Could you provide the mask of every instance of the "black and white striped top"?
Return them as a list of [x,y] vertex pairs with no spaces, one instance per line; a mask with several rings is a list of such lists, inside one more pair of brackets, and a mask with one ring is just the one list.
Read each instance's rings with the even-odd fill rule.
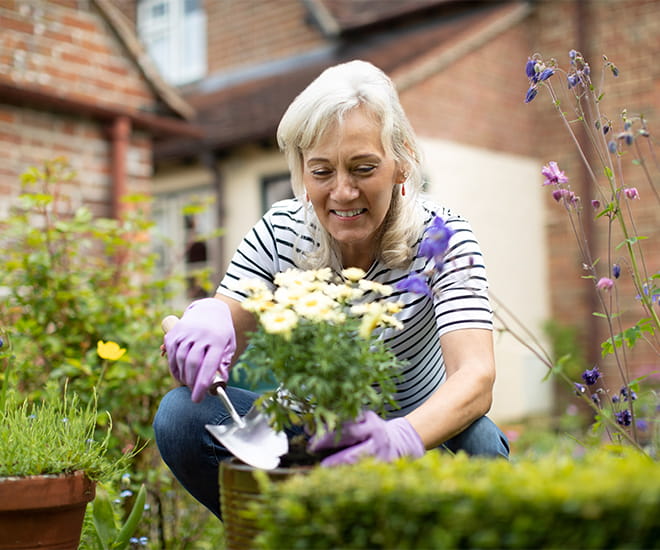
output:
[[[457,329],[476,328],[492,329],[492,314],[487,295],[487,279],[481,251],[468,222],[463,218],[429,202],[422,201],[426,225],[430,224],[435,215],[439,215],[455,233],[450,240],[443,269],[431,277],[430,285],[434,293],[433,297],[396,290],[389,299],[404,302],[404,309],[395,316],[405,325],[402,330],[391,328],[385,329],[382,335],[390,348],[407,365],[399,381],[395,398],[400,408],[391,412],[391,416],[403,416],[418,407],[444,382],[446,375],[439,338],[443,334]],[[296,199],[277,202],[245,237],[238,248],[218,289],[218,293],[241,301],[246,297],[233,290],[235,281],[244,278],[259,278],[272,286],[275,273],[297,267],[295,259],[294,246],[303,251],[310,250],[315,246],[306,225],[303,205]],[[380,283],[394,286],[412,272],[420,273],[428,267],[427,259],[415,257],[408,269],[389,269],[376,260],[367,273],[366,278]]]

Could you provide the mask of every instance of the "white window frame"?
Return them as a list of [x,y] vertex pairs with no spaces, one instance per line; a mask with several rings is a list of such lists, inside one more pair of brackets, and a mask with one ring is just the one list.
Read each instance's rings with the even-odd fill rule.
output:
[[166,80],[173,85],[184,85],[205,77],[207,66],[206,15],[203,6],[203,0],[138,0],[137,13],[137,31],[152,59]]

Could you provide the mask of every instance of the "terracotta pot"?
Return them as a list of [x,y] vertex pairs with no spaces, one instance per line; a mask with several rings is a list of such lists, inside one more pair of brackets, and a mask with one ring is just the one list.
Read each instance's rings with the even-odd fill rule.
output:
[[[236,459],[231,459],[221,463],[220,470],[220,494],[226,545],[227,550],[248,550],[253,548],[253,542],[259,531],[254,518],[250,517],[246,512],[251,503],[256,502],[263,498],[258,483],[253,474],[256,469],[241,462]],[[309,471],[311,467],[303,466],[304,467],[278,468],[266,472],[271,480],[278,482],[286,479],[294,475],[303,475]]]
[[70,475],[15,477],[0,478],[0,550],[33,549],[74,550],[79,546],[86,505],[95,498],[95,483],[91,481],[80,471]]

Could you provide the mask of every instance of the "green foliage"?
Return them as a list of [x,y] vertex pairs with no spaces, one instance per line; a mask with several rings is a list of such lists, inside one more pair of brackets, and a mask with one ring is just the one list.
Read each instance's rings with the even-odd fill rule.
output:
[[[120,458],[139,441],[152,439],[151,422],[161,398],[173,385],[159,348],[162,338],[160,322],[170,312],[170,298],[185,289],[185,281],[179,277],[159,275],[149,236],[152,226],[145,197],[127,197],[127,214],[120,220],[95,217],[87,206],[76,207],[79,182],[64,159],[55,159],[30,169],[22,177],[23,193],[13,205],[7,218],[0,221],[0,242],[3,252],[0,268],[0,336],[13,344],[0,359],[0,380],[11,380],[12,389],[33,400],[38,400],[48,385],[66,385],[84,408],[93,404],[98,409],[96,437],[105,441],[110,428],[108,410],[112,415],[112,431],[107,442],[108,455]],[[166,471],[154,445],[147,443],[129,455],[135,495],[143,482],[148,488],[147,501],[157,513],[144,513],[140,531],[148,536],[151,548],[182,548],[204,534],[203,519],[191,523],[188,508],[197,507]],[[115,343],[126,351],[119,359],[103,358],[96,351],[99,340]],[[126,500],[116,512],[117,525],[123,525],[130,516],[132,508]],[[45,432],[38,436],[48,443],[50,435]]]
[[[88,505],[92,508],[92,517],[93,535],[86,536],[87,546],[99,550],[122,550],[128,547],[144,511],[146,499],[146,490],[143,484],[140,488],[125,522],[121,523],[118,521],[117,514],[113,508],[109,493],[106,491],[98,492],[94,501]],[[88,540],[93,540],[93,546]]]
[[[58,159],[46,163],[42,169],[30,168],[23,177],[23,193],[11,214],[0,226],[0,243],[4,251],[0,275],[0,288],[7,293],[0,306],[0,323],[10,334],[14,343],[13,362],[17,387],[26,394],[39,395],[48,381],[68,382],[69,388],[87,402],[97,390],[99,411],[111,410],[117,433],[112,446],[121,448],[136,441],[136,435],[145,440],[151,436],[150,422],[160,397],[171,386],[170,376],[153,375],[164,367],[158,346],[161,339],[160,320],[166,313],[173,280],[160,280],[155,275],[155,259],[146,236],[151,226],[138,198],[122,221],[94,217],[87,207],[72,208],[65,193],[68,182],[75,177],[64,160]],[[98,340],[115,342],[128,351],[119,361],[107,361],[97,354]],[[106,419],[102,414],[98,420],[102,426]]]
[[356,465],[334,468],[319,468],[281,483],[269,483],[264,479],[265,498],[258,502],[256,511],[262,531],[257,540],[258,548],[323,549],[331,548],[372,549],[468,548],[657,548],[660,532],[660,478],[657,464],[641,454],[613,449],[599,449],[580,458],[564,454],[554,454],[518,462],[469,458],[465,455],[430,453],[418,461],[400,461],[390,464],[365,461]]
[[587,368],[587,364],[584,353],[579,344],[580,336],[576,327],[564,325],[553,320],[548,320],[544,325],[544,330],[550,341],[555,366],[559,366],[566,375],[572,379],[578,379],[581,373]]
[[132,455],[128,454],[112,459],[109,449],[111,423],[101,441],[95,438],[97,412],[94,399],[84,406],[80,404],[78,397],[66,391],[62,393],[55,385],[49,385],[41,400],[34,402],[20,400],[14,392],[7,394],[0,413],[0,476],[23,476],[49,474],[72,473],[82,469],[91,480],[109,480],[128,465]]

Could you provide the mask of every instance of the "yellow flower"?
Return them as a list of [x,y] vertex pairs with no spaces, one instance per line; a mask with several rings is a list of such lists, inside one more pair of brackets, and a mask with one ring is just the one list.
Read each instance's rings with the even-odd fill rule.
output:
[[97,344],[97,354],[103,359],[114,361],[118,360],[125,354],[126,350],[125,348],[121,348],[117,343],[112,341],[104,342],[100,339]]
[[298,317],[292,310],[281,308],[273,308],[273,309],[265,312],[260,319],[262,325],[265,331],[272,334],[281,334],[285,339],[289,339],[292,331],[298,323]]
[[363,278],[367,274],[362,269],[354,267],[344,269],[341,273],[348,281],[356,282]]

